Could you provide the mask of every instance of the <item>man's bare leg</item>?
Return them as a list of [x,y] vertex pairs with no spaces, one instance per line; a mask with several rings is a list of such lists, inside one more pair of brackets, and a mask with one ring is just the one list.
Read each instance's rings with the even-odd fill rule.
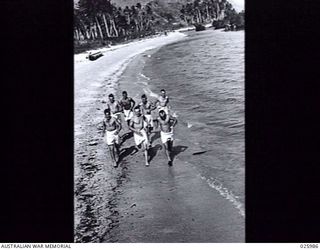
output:
[[146,167],[149,166],[148,155],[148,145],[147,144],[143,142],[142,145],[142,149],[144,153],[145,159],[145,163]]
[[171,166],[172,166],[172,161],[170,157],[170,150],[169,152],[170,143],[168,140],[165,144],[164,142],[165,153],[167,157],[168,161],[168,165]]
[[119,144],[115,144],[115,158],[117,165],[119,163],[120,151],[120,145]]
[[115,156],[115,146],[113,145],[108,145],[110,156],[112,161],[113,167],[117,167],[117,164]]

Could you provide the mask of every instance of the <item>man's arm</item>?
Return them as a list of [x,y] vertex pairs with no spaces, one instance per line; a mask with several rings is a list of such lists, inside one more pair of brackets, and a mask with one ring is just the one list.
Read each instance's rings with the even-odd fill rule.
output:
[[176,118],[174,117],[169,118],[171,119],[172,123],[172,127],[174,127],[177,123],[178,122]]
[[166,100],[166,106],[169,102],[169,97],[167,95]]
[[102,136],[104,136],[106,129],[106,125],[104,119],[103,121],[102,124],[103,122]]
[[130,98],[130,102],[132,105],[131,106],[131,110],[134,108],[136,103],[135,102],[132,98]]
[[119,101],[115,101],[117,102],[116,108],[117,106],[117,112],[122,112],[123,110],[123,108],[120,102]]
[[159,127],[160,123],[158,119],[160,118],[155,118],[157,119],[153,119],[154,124],[154,128],[151,133],[160,132],[161,130],[160,129],[160,125]]
[[157,107],[159,105],[157,104],[161,102],[157,99],[154,103],[154,106]]
[[122,126],[120,122],[116,119],[114,119],[114,120],[116,124],[117,134],[119,133],[122,128]]

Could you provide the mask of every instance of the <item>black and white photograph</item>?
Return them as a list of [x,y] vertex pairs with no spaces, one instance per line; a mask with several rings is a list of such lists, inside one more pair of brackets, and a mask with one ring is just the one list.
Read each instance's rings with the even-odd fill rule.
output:
[[80,243],[143,242],[158,243],[173,243],[177,242],[202,243],[245,242],[245,203],[244,78],[244,0],[79,0],[74,3],[74,241]]

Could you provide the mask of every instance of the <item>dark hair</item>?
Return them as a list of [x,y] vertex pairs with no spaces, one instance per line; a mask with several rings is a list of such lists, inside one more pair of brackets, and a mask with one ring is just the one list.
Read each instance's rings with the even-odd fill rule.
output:
[[142,93],[141,98],[146,98],[147,97],[144,93],[143,95]]
[[111,93],[110,95],[109,93],[109,97],[113,97],[115,96]]
[[127,91],[123,91],[122,94],[127,94]]
[[104,114],[109,113],[111,113],[110,108],[109,110],[108,108],[104,110]]
[[138,105],[134,107],[134,110],[139,109],[140,111],[140,106]]
[[160,114],[166,114],[164,110],[160,110],[159,113]]
[[165,89],[161,89],[161,92],[166,92]]

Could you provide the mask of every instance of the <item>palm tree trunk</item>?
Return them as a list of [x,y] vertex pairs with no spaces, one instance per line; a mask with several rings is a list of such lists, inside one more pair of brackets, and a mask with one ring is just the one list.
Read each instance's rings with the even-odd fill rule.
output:
[[91,37],[91,32],[90,27],[88,27],[85,29],[86,39],[90,39]]
[[76,27],[76,31],[75,29],[77,39],[80,41],[80,36],[79,31]]
[[115,33],[115,36],[118,37],[118,32],[116,28],[114,20],[112,19],[111,21],[113,29]]
[[107,21],[105,15],[106,14],[103,14],[103,18],[106,32],[108,38],[109,36],[110,38],[110,34]]
[[97,26],[100,34],[100,37],[103,39],[104,38],[101,27],[100,25],[97,17],[95,17]]
[[216,7],[217,17],[218,21],[220,18],[220,8],[218,3],[216,3]]

